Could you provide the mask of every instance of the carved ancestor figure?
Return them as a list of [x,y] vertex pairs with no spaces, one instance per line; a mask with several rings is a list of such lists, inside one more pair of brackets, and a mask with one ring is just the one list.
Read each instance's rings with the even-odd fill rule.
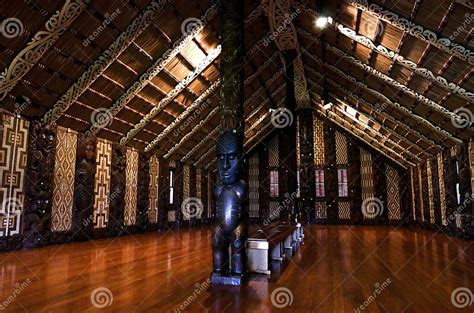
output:
[[[219,137],[216,148],[220,181],[215,188],[214,193],[216,201],[216,207],[217,223],[213,235],[212,240],[214,271],[214,275],[226,275],[229,271],[229,259],[231,260],[231,269],[230,274],[234,276],[241,276],[245,274],[246,270],[246,261],[245,246],[248,234],[248,221],[247,186],[245,182],[238,180],[239,170],[241,166],[243,157],[242,142],[239,135],[230,131],[226,131]],[[229,258],[229,247],[231,245],[232,256]]]
[[94,200],[94,183],[96,167],[95,156],[95,140],[91,139],[87,139],[79,146],[78,153],[80,157],[76,167],[76,184],[74,196],[73,227],[73,239],[78,240],[89,240],[92,236],[92,225],[93,223],[92,208]]

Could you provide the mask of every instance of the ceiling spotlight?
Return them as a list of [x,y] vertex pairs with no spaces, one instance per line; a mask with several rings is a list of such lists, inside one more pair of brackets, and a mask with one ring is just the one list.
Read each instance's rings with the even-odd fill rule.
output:
[[316,24],[316,27],[320,28],[324,28],[328,25],[326,24],[332,24],[333,20],[331,17],[321,16],[319,17],[318,17],[315,24]]
[[329,101],[328,103],[327,101],[326,105],[325,103],[323,107],[325,110],[328,110],[332,108],[333,104],[333,103]]

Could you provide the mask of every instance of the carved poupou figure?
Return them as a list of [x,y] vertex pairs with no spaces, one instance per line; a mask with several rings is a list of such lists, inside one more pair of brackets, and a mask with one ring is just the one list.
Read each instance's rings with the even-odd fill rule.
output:
[[[248,217],[247,194],[247,186],[245,182],[237,180],[243,156],[242,146],[242,142],[237,134],[230,131],[226,131],[219,137],[216,148],[220,181],[215,188],[214,195],[216,202],[217,223],[213,235],[212,240],[214,271],[215,274],[227,274],[229,271],[229,259],[231,259],[230,275],[242,276],[246,271],[246,266],[245,245],[247,238],[248,229],[247,222]],[[231,246],[231,258],[229,258],[229,246]]]

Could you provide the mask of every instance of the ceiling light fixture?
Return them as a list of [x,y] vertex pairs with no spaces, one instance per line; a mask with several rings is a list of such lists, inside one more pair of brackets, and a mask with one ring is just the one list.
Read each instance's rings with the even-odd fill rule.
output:
[[333,19],[331,17],[323,16],[323,15],[317,18],[315,24],[317,25],[315,26],[322,29],[325,28],[328,24],[332,24],[333,23]]

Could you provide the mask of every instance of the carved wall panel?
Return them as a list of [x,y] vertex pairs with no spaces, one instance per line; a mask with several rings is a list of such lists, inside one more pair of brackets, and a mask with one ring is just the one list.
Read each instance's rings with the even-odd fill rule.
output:
[[126,149],[115,142],[112,146],[112,156],[111,175],[110,184],[111,192],[109,198],[109,219],[107,227],[107,231],[110,236],[118,235],[123,231],[125,202],[126,176],[125,170],[126,168]]
[[55,148],[56,131],[54,127],[45,127],[38,121],[33,121],[30,125],[29,135],[28,162],[25,198],[24,217],[24,247],[42,246],[48,243],[49,237],[51,210],[52,202],[53,187]]
[[434,198],[433,183],[433,179],[431,161],[427,160],[427,175],[428,195],[429,215],[429,220],[431,224],[435,224],[434,203]]
[[418,181],[419,187],[418,185],[419,209],[419,217],[421,222],[425,222],[425,208],[426,202],[425,204],[424,193],[428,190],[423,186],[424,182],[424,178],[425,180],[427,176],[422,174],[422,165],[418,164],[417,164],[417,169]]
[[[202,173],[201,169],[196,169],[194,172],[195,176],[194,174],[195,184],[191,183],[191,187],[195,186],[194,194],[196,198],[200,200],[203,206],[204,206],[204,202],[202,196]],[[204,215],[203,214],[204,208],[202,208],[201,214],[198,214],[197,219],[201,219]]]
[[270,140],[268,150],[269,157],[268,166],[273,167],[278,167],[279,165],[279,140],[278,136],[274,136],[272,140]]
[[51,231],[58,232],[70,231],[72,227],[72,217],[74,193],[74,185],[76,161],[77,143],[77,132],[58,126],[57,131],[57,135],[55,157],[54,182],[53,195]]
[[127,148],[126,155],[126,178],[125,201],[124,223],[127,227],[136,224],[137,202],[137,190],[138,168],[138,151],[132,148]]
[[21,221],[24,208],[25,176],[25,172],[27,165],[27,152],[28,132],[29,122],[25,120],[11,116],[2,115],[3,124],[0,130],[0,137],[2,141],[2,145],[0,148],[0,199],[1,203],[0,214],[0,238],[20,235],[21,231]]
[[413,222],[414,221],[416,221],[416,194],[414,176],[415,178],[415,173],[414,168],[410,168],[409,173],[410,173],[410,177],[411,203],[412,207],[411,213]]
[[150,223],[154,224],[158,222],[158,194],[159,168],[159,164],[158,160],[156,156],[152,156],[150,159],[150,178],[149,197],[149,201],[150,205],[148,215]]
[[386,192],[387,200],[388,216],[389,220],[402,220],[401,208],[400,187],[400,178],[398,172],[394,168],[387,164],[385,171],[386,175],[386,187],[387,185]]
[[94,197],[94,205],[93,222],[94,228],[106,228],[109,218],[109,200],[111,187],[110,186],[112,150],[112,145],[110,141],[104,139],[98,138],[96,152],[96,161],[97,167],[95,175]]
[[148,215],[150,206],[149,199],[150,176],[149,172],[150,172],[149,166],[150,162],[150,155],[145,153],[140,153],[139,156],[138,170],[137,179],[137,188],[136,225],[138,231],[144,231],[148,228],[149,222]]
[[76,160],[75,177],[74,181],[75,187],[74,187],[73,210],[72,221],[73,239],[78,240],[87,240],[92,238],[93,222],[94,189],[96,165],[96,138],[89,138],[81,134],[78,137]]
[[[185,202],[190,196],[190,168],[188,165],[184,165],[186,166],[183,166],[183,198]],[[183,214],[183,220],[189,220],[190,218],[189,214]],[[185,212],[182,213],[186,213],[186,210]]]

